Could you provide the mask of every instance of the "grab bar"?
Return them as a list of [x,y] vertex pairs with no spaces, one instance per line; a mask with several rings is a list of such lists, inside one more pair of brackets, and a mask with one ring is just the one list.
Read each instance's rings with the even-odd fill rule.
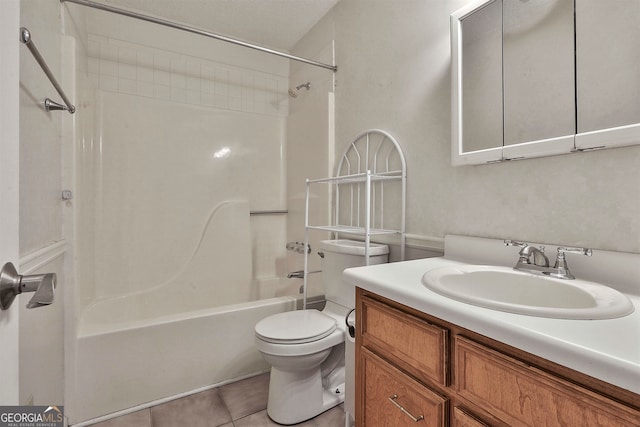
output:
[[250,215],[252,216],[257,215],[275,215],[288,214],[288,210],[258,210],[254,211],[250,211]]
[[33,42],[30,31],[24,27],[20,27],[20,39],[23,44],[25,44],[46,75],[58,93],[62,98],[66,106],[57,103],[48,98],[46,99],[44,104],[46,111],[59,110],[65,110],[72,114],[74,113],[76,109],[64,92],[53,75],[45,60],[44,59]]

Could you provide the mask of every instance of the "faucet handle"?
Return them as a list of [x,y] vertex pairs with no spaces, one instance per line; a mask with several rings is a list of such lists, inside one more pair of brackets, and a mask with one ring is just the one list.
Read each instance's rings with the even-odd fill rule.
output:
[[524,248],[525,247],[529,246],[529,244],[525,242],[521,242],[513,240],[504,240],[504,245],[507,246],[515,246]]
[[574,279],[575,277],[570,271],[566,262],[565,253],[572,253],[581,254],[587,256],[592,256],[592,250],[588,248],[570,247],[557,247],[557,255],[554,267],[558,271],[555,273],[551,276],[567,279]]
[[564,258],[564,253],[574,253],[583,255],[588,256],[592,256],[592,249],[588,248],[572,247],[558,247],[557,249],[559,258],[562,255]]

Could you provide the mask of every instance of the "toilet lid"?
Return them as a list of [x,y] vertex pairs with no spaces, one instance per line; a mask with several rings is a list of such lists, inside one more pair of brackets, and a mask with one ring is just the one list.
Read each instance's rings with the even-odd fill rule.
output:
[[335,319],[317,310],[300,310],[281,313],[270,316],[258,322],[255,327],[256,334],[259,338],[272,343],[293,344],[304,343],[319,340],[331,334],[337,327],[337,323]]

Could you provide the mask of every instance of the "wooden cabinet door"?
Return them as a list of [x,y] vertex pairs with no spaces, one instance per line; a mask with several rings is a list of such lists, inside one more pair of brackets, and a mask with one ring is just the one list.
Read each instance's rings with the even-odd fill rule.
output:
[[511,426],[524,427],[621,427],[640,426],[640,418],[637,411],[573,383],[549,374],[471,340],[457,335],[455,342],[455,379],[458,395],[483,408]]
[[456,406],[453,411],[453,419],[454,417],[453,427],[490,427],[490,425],[483,422],[478,419],[463,408]]
[[364,427],[400,427],[416,425],[422,427],[444,427],[447,420],[447,399],[432,391],[366,349],[361,350],[361,375],[362,399],[360,403],[362,407],[360,412],[361,416],[357,424]]

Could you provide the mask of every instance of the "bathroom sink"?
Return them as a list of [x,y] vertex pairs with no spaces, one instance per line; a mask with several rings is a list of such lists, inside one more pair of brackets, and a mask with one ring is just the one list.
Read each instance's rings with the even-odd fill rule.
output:
[[578,279],[566,280],[519,271],[506,267],[474,265],[462,265],[433,269],[424,274],[422,281],[427,288],[443,296],[466,303],[495,310],[531,316],[565,319],[607,319],[625,316],[633,312],[634,308],[628,297],[613,288],[597,283]]

